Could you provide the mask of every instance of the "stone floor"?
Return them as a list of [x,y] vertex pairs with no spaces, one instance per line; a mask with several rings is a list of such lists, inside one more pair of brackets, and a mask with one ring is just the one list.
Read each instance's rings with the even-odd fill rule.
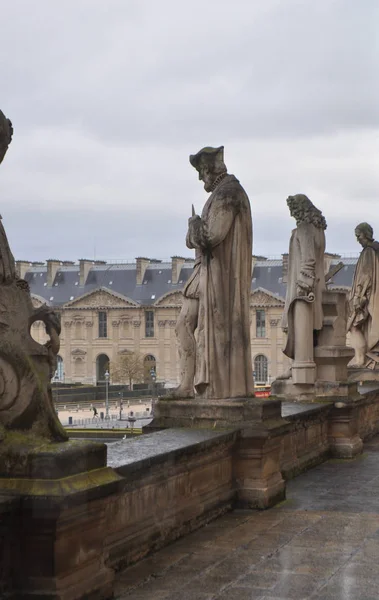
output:
[[228,514],[198,531],[174,543],[143,561],[119,574],[115,594],[117,600],[303,600],[379,600],[379,436],[365,446],[363,456],[351,461],[331,460],[289,482],[287,489],[287,500],[279,506],[263,513],[239,511]]

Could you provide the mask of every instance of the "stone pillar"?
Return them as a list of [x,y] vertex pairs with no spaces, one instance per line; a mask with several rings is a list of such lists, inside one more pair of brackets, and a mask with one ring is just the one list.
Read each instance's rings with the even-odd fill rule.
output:
[[[0,495],[17,498],[22,507],[13,531],[13,539],[18,541],[11,545],[13,578],[11,598],[69,600],[84,598],[103,600],[113,597],[114,571],[107,566],[105,498],[115,493],[122,479],[106,465],[106,449],[104,445],[87,442],[80,444],[71,441],[60,444],[46,444],[42,451],[39,446],[28,448],[28,461],[19,461],[19,448],[10,446],[8,461],[1,460]],[[12,463],[19,465],[16,470]]]
[[316,367],[316,380],[315,393],[317,397],[338,398],[357,395],[356,383],[348,383],[347,364],[354,354],[353,349],[346,346],[346,292],[331,290],[323,292],[322,300],[323,312],[323,328],[318,334],[317,345],[314,350]]
[[329,417],[329,430],[328,434],[331,452],[334,457],[343,458],[352,458],[362,453],[363,446],[363,442],[359,434],[359,408],[356,402],[346,403],[340,402],[336,402]]
[[292,367],[292,379],[294,384],[314,384],[316,376],[316,366],[313,357],[313,308],[312,304],[304,301],[296,301],[294,308],[295,346],[295,355]]
[[285,499],[285,482],[282,477],[280,467],[280,452],[281,444],[280,437],[256,436],[248,430],[242,430],[235,464],[235,475],[237,486],[237,500],[236,504],[238,508],[263,509],[269,508]]

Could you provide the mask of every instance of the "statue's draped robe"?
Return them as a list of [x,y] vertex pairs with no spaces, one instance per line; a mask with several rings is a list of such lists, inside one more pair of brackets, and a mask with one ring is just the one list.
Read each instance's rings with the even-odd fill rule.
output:
[[249,199],[237,179],[232,175],[227,175],[219,184],[209,198],[203,209],[202,216],[190,226],[187,238],[187,246],[196,249],[197,263],[184,291],[185,296],[199,298],[198,326],[197,330],[195,388],[200,396],[208,398],[223,398],[244,397],[253,393],[253,382],[250,339],[250,295],[252,271],[252,223]]
[[[326,289],[324,270],[325,236],[324,230],[310,223],[302,222],[292,232],[289,248],[288,271],[286,300],[282,320],[282,328],[288,331],[286,347],[283,352],[290,358],[294,359],[296,341],[294,331],[294,307],[296,302],[303,301],[298,299],[298,282],[302,282],[311,287],[315,297],[312,303],[313,315],[313,330],[321,330],[323,325],[322,292]],[[311,330],[310,335],[314,335]]]
[[1,217],[0,215],[0,283],[6,283],[15,279],[16,279],[16,272],[15,261],[12,252],[11,252]]
[[360,296],[360,292],[365,290],[364,295],[368,301],[363,308],[356,313],[352,325],[360,328],[364,336],[367,343],[367,351],[371,351],[379,343],[379,243],[374,241],[370,245],[363,249],[356,265],[353,282],[349,298],[350,314],[354,314],[353,300],[355,296]]

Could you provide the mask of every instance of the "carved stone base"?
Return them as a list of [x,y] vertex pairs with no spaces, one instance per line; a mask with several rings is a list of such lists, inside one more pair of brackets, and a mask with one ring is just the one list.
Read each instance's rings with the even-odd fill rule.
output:
[[[9,439],[0,448],[0,496],[18,498],[19,509],[14,516],[14,523],[12,529],[13,539],[18,541],[12,547],[12,576],[10,599],[77,600],[81,598],[90,598],[94,600],[104,600],[112,597],[113,570],[107,567],[104,536],[106,527],[104,511],[99,511],[97,501],[118,491],[122,478],[112,469],[106,466],[106,447],[102,444],[73,441],[57,444],[33,445],[30,439],[14,439],[12,444]],[[17,449],[19,461],[17,466]]]
[[314,384],[295,384],[292,378],[282,380],[278,379],[273,382],[271,386],[271,395],[282,400],[293,402],[304,401],[311,402],[315,400],[315,391]]
[[364,368],[348,368],[348,378],[349,382],[367,383],[372,382],[379,382],[379,370],[375,370]]
[[[88,441],[72,440],[61,443],[51,443],[47,441],[19,431],[12,431],[7,433],[0,444],[0,477],[22,478],[47,479],[54,480],[101,468],[106,465],[106,445]],[[0,489],[2,480],[0,478]]]
[[316,372],[316,365],[313,361],[301,362],[297,361],[293,361],[292,366],[292,380],[294,384],[299,385],[306,385],[313,384],[315,380]]
[[312,402],[329,401],[334,402],[337,400],[345,400],[347,397],[349,402],[359,397],[356,383],[344,381],[316,381],[313,385],[295,384],[292,379],[285,380],[275,380],[272,385],[271,390],[272,395],[282,400],[293,402]]
[[154,407],[154,419],[148,426],[143,428],[144,432],[150,432],[156,430],[181,427],[192,428],[228,429],[233,428],[246,427],[249,423],[281,419],[280,408],[280,402],[276,401],[259,400],[254,398],[240,398],[223,400],[185,399],[160,398]]

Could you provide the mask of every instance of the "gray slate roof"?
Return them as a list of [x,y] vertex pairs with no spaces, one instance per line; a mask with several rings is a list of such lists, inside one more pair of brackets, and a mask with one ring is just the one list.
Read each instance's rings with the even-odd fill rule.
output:
[[[85,294],[101,287],[105,287],[131,299],[142,305],[152,305],[162,296],[168,292],[182,289],[193,269],[193,262],[186,262],[181,269],[178,284],[171,284],[171,262],[151,263],[146,269],[142,285],[136,285],[136,264],[117,264],[95,265],[91,267],[84,286],[80,286],[79,265],[61,266],[57,272],[52,287],[47,287],[47,266],[31,266],[25,276],[32,294],[43,298],[53,306],[60,306]],[[254,269],[252,283],[252,289],[263,288],[278,296],[284,298],[286,293],[286,286],[282,281],[282,260],[265,260],[256,262]],[[345,266],[333,279],[331,283],[335,286],[351,286],[356,260],[350,258],[343,261]],[[335,260],[331,264],[337,264],[340,260]]]

